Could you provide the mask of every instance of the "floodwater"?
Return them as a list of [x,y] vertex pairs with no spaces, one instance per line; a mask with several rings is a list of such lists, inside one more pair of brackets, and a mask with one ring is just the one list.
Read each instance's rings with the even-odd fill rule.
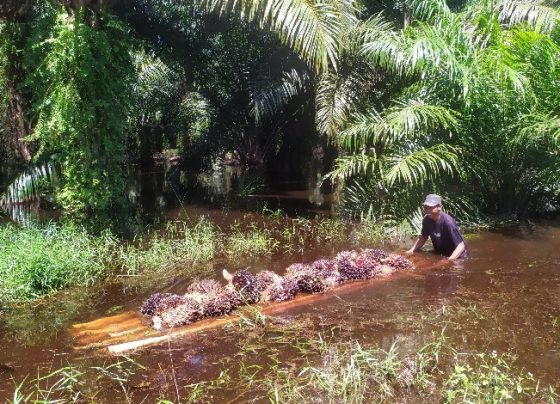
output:
[[[507,353],[515,356],[517,366],[532,373],[543,385],[555,385],[560,376],[560,221],[510,226],[495,231],[484,231],[468,236],[469,258],[453,265],[435,268],[439,258],[427,253],[418,255],[415,259],[422,268],[381,280],[367,281],[350,290],[334,291],[310,303],[272,315],[265,327],[250,323],[217,328],[130,353],[126,358],[110,356],[102,351],[77,349],[68,329],[74,323],[138,309],[146,297],[157,291],[183,292],[191,280],[182,276],[180,267],[170,276],[162,277],[150,275],[137,279],[121,279],[94,290],[68,290],[44,301],[3,314],[0,318],[0,398],[4,401],[12,397],[16,385],[25,380],[71,365],[86,373],[83,390],[97,391],[96,402],[140,401],[154,402],[159,398],[185,402],[197,384],[229,375],[245,374],[237,383],[217,390],[205,399],[215,402],[244,402],[254,400],[247,375],[275,367],[290,369],[302,365],[308,341],[324,340],[332,343],[354,341],[364,346],[378,346],[387,350],[395,340],[403,350],[416,349],[442,330],[433,320],[450,314],[444,331],[450,345],[464,353]],[[341,250],[369,246],[353,244],[349,241],[328,245],[314,245],[305,250],[251,261],[251,271],[273,268],[280,273],[291,263],[312,261],[320,257],[331,257]],[[191,214],[208,214],[218,223],[242,215],[239,211],[185,206],[166,209],[167,218],[176,218],[182,208]],[[213,262],[208,265],[214,277],[219,278],[225,262]],[[381,248],[398,252],[404,249],[406,243],[401,245],[386,245]],[[95,367],[105,369],[103,376],[89,370]],[[281,193],[271,197],[281,199],[295,195]],[[126,379],[122,386],[114,380],[119,375]],[[230,270],[241,269],[233,263],[227,263]],[[329,211],[329,206],[323,206],[325,216]]]

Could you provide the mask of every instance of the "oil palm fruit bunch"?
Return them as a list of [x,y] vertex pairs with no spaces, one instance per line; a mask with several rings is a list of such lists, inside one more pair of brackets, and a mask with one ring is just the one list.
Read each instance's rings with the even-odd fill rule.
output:
[[187,289],[187,294],[199,294],[203,295],[214,294],[221,292],[222,287],[218,281],[211,279],[199,279],[201,280],[196,280],[192,283],[191,283]]
[[203,303],[203,313],[204,317],[210,317],[219,316],[231,313],[233,311],[242,303],[241,299],[238,292],[232,290],[222,289],[219,293],[215,293],[210,296]]
[[339,285],[342,281],[341,276],[338,269],[337,261],[330,259],[321,259],[314,261],[311,265],[318,275],[322,277],[327,288],[328,287],[333,287]]
[[340,274],[343,281],[349,280],[366,279],[371,278],[371,273],[370,269],[365,265],[363,261],[359,260],[359,254],[355,251],[343,251],[337,254],[335,258],[338,266],[338,270]]
[[155,293],[150,296],[142,305],[140,311],[141,313],[146,315],[153,316],[156,312],[162,299],[173,295],[169,293]]
[[161,324],[168,327],[172,327],[190,324],[202,318],[203,316],[202,308],[199,302],[187,296],[174,296],[164,299],[163,298],[155,315],[161,319]]
[[381,263],[382,261],[390,256],[386,251],[379,249],[362,249],[360,253],[362,255],[367,257],[371,260],[376,262]]
[[286,269],[286,278],[294,279],[297,283],[299,291],[305,293],[318,293],[323,292],[326,288],[326,284],[318,271],[310,265],[298,263],[297,264],[293,264]]
[[234,289],[238,292],[240,296],[242,301],[246,304],[253,304],[259,301],[260,297],[260,293],[257,287],[257,283],[256,278],[252,273],[247,270],[242,270],[234,273],[231,280],[231,283]]
[[296,295],[299,290],[298,283],[295,279],[286,277],[277,282],[273,283],[269,289],[268,288],[267,300],[272,301],[286,301],[294,299]]
[[383,260],[383,263],[391,267],[395,270],[408,270],[413,268],[413,266],[412,262],[408,259],[400,255],[392,255],[387,258]]
[[377,249],[365,249],[360,251],[356,260],[356,265],[359,267],[364,268],[364,270],[368,272],[367,278],[372,278],[376,276],[382,272],[382,261],[388,257],[388,254],[381,250]]
[[260,272],[256,274],[256,286],[259,292],[263,293],[268,289],[275,283],[280,282],[282,278],[277,274],[269,270],[265,270]]

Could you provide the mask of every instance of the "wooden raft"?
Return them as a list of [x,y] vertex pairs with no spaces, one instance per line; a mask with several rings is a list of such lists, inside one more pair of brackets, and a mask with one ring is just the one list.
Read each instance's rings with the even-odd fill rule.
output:
[[[105,350],[112,354],[119,354],[149,346],[161,344],[170,340],[194,334],[204,330],[219,328],[231,322],[236,323],[242,318],[238,315],[234,315],[204,319],[192,324],[166,330],[162,332],[155,330],[138,311],[130,311],[119,314],[101,318],[89,322],[72,325],[69,331],[74,340],[76,350],[90,350],[94,349]],[[263,314],[270,315],[306,305],[356,291],[384,281],[384,278],[374,278],[369,280],[354,281],[320,294],[304,295],[298,295],[294,300],[283,302],[271,302],[255,305]],[[415,271],[436,268],[432,260],[428,261],[415,259]],[[406,276],[412,275],[411,271],[397,273]],[[387,277],[395,277],[394,273]]]

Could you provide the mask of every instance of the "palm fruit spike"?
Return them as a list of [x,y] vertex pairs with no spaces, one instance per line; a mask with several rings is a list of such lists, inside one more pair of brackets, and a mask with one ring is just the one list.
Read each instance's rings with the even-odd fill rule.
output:
[[321,260],[314,261],[311,265],[315,270],[320,277],[324,280],[326,287],[333,287],[338,285],[342,282],[340,274],[338,270],[337,262],[335,260],[325,259],[319,259]]
[[413,265],[411,261],[404,257],[400,255],[392,255],[385,259],[383,261],[384,264],[390,266],[396,270],[408,270],[413,268]]
[[281,281],[281,277],[277,274],[268,270],[257,273],[256,278],[256,287],[261,293],[271,287],[273,283]]
[[358,253],[355,251],[342,251],[336,255],[335,260],[337,261],[338,267],[341,277],[343,281],[349,280],[362,279],[366,279],[370,277],[370,272],[368,267],[362,262],[358,259]]
[[199,280],[195,280],[187,289],[187,293],[211,294],[220,292],[222,288],[219,282],[215,280],[211,279],[203,279]]
[[297,283],[299,291],[306,293],[318,293],[322,292],[326,289],[326,285],[323,279],[320,275],[318,271],[309,265],[303,264],[294,264],[286,269],[286,278],[294,279]]
[[232,276],[228,271],[224,270],[223,273],[224,277],[231,285],[234,290],[239,293],[241,302],[245,304],[252,304],[258,302],[260,299],[260,293],[257,288],[257,284],[255,276],[247,270],[243,270],[235,272]]
[[172,296],[170,293],[155,293],[150,296],[143,304],[140,310],[141,313],[147,315],[152,316],[156,313],[161,300],[166,297]]
[[166,296],[161,299],[156,310],[156,315],[165,311],[176,307],[184,302],[185,302],[185,298],[182,296],[174,294],[170,294],[169,296]]
[[298,291],[298,284],[296,280],[291,278],[282,278],[281,282],[275,282],[271,287],[268,292],[268,300],[273,301],[286,301],[294,299]]
[[221,292],[214,295],[208,299],[203,302],[203,315],[206,317],[210,317],[219,316],[231,313],[233,311],[241,304],[239,293],[235,291],[223,289]]
[[364,278],[362,279],[372,278],[381,271],[381,264],[375,257],[363,252],[359,252],[354,261],[357,267],[362,269],[362,274],[363,272]]
[[160,304],[161,309],[157,314],[163,325],[169,327],[180,326],[190,324],[202,318],[202,310],[199,303],[190,298],[178,295],[179,299],[173,299],[167,307],[163,308]]
[[373,261],[381,262],[384,259],[389,257],[389,255],[386,251],[379,249],[362,249],[360,253],[362,255],[366,256]]

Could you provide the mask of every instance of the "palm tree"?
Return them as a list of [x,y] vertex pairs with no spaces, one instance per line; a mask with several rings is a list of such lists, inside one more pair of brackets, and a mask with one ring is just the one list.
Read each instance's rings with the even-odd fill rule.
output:
[[[397,30],[380,15],[358,22],[355,2],[297,0],[206,0],[207,7],[222,12],[233,11],[272,30],[306,62],[316,75],[310,77],[316,93],[317,125],[320,131],[330,136],[344,150],[329,177],[347,184],[375,184],[373,192],[386,198],[393,195],[400,200],[410,198],[423,187],[440,188],[454,185],[475,200],[483,199],[490,210],[519,214],[542,205],[558,192],[558,96],[556,63],[559,51],[549,35],[557,25],[559,13],[554,6],[544,1],[472,0],[461,12],[452,12],[443,0],[414,0],[409,3],[410,24],[403,29]],[[292,73],[254,104],[257,115],[272,114],[304,86],[301,74]]]

